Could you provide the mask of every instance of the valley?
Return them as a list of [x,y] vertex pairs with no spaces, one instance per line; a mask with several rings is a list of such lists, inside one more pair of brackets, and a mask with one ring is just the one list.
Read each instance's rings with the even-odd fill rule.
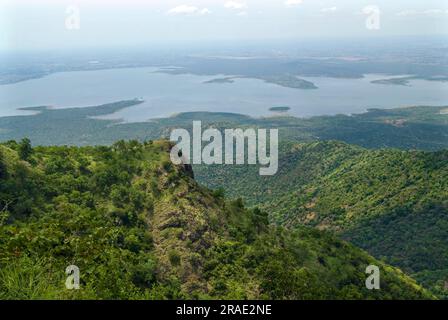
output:
[[[198,185],[192,178],[191,168],[184,166],[173,166],[169,160],[171,144],[165,141],[149,141],[144,143],[120,141],[109,147],[37,147],[29,150],[26,142],[0,144],[0,202],[2,206],[0,236],[0,297],[4,299],[320,299],[431,299],[435,297],[398,269],[373,258],[363,251],[327,233],[303,227],[289,230],[269,223],[267,212],[245,208],[241,201],[227,201],[220,195]],[[73,261],[79,266],[82,290],[64,290],[62,270]],[[372,264],[381,267],[382,290],[368,290],[365,286],[365,268]]]

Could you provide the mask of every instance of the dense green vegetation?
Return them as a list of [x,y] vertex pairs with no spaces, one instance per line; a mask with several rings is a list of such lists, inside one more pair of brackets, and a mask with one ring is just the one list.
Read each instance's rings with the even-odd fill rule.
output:
[[[286,144],[281,148],[278,174],[271,177],[260,177],[256,168],[244,166],[235,167],[223,166],[198,166],[195,170],[198,180],[211,188],[223,187],[230,198],[243,197],[247,204],[260,206],[269,213],[271,220],[281,225],[291,227],[306,225],[335,232],[345,239],[366,250],[373,255],[401,268],[411,274],[418,273],[421,280],[427,284],[433,272],[439,274],[448,271],[448,151],[430,152],[419,151],[381,150],[369,150],[339,142],[318,142],[305,144]],[[439,286],[447,279],[437,279],[433,284]]]
[[[19,143],[9,142],[0,146],[0,297],[4,299],[121,299],[250,298],[267,299],[415,299],[432,297],[401,271],[376,260],[357,248],[326,233],[301,227],[293,231],[270,225],[265,211],[245,209],[241,200],[226,202],[220,192],[212,192],[198,185],[189,166],[173,166],[169,160],[170,143],[164,142],[118,142],[110,147],[30,147],[29,141],[24,140]],[[366,277],[365,269],[370,263],[381,267],[381,290],[367,290],[364,285]],[[81,270],[81,290],[65,290],[65,267],[76,264]]]
[[[172,128],[191,128],[193,120],[202,119],[204,126],[213,126],[221,129],[241,127],[279,128],[281,141],[279,173],[273,177],[259,177],[257,168],[244,166],[194,167],[198,180],[215,191],[224,188],[228,199],[242,197],[248,206],[261,206],[278,225],[296,228],[303,224],[336,232],[341,237],[366,250],[371,254],[405,270],[442,297],[447,295],[441,275],[447,275],[446,213],[447,179],[446,152],[429,153],[413,151],[383,150],[371,151],[337,142],[313,142],[333,139],[368,148],[388,148],[433,150],[442,150],[448,148],[448,115],[445,107],[420,107],[384,110],[373,109],[366,113],[352,116],[341,115],[301,119],[285,116],[256,119],[242,115],[223,113],[185,113],[169,118],[140,123],[122,123],[94,118],[138,104],[140,100],[131,100],[96,107],[64,109],[31,108],[37,115],[0,118],[0,140],[30,138],[34,145],[110,145],[121,139],[137,139],[141,141],[168,137]],[[28,142],[13,147],[20,159],[35,166],[43,160],[36,159],[38,147],[32,156]],[[25,207],[36,200],[26,195],[16,195],[20,203],[16,208]],[[0,221],[9,221],[6,209],[1,212]],[[44,262],[29,260],[30,265],[39,265]],[[20,218],[27,215],[20,210],[15,214]],[[0,209],[11,206],[5,202]],[[39,180],[47,176],[45,170]],[[218,196],[223,192],[214,192]]]
[[[204,126],[213,126],[221,129],[240,127],[280,128],[281,143],[279,173],[273,177],[259,177],[257,168],[241,166],[226,167],[216,166],[194,168],[200,182],[215,190],[224,188],[228,198],[242,197],[249,206],[261,205],[270,214],[271,220],[281,225],[296,227],[303,224],[332,230],[377,257],[402,268],[444,297],[444,280],[433,275],[446,274],[446,182],[446,153],[403,152],[396,150],[369,151],[358,147],[335,142],[312,143],[318,141],[334,139],[369,148],[394,147],[404,149],[440,150],[448,148],[448,115],[445,107],[420,107],[384,110],[373,109],[363,114],[348,116],[344,115],[301,119],[286,116],[256,119],[242,115],[223,113],[185,113],[169,118],[140,123],[122,123],[94,118],[140,103],[138,99],[95,107],[64,109],[31,108],[37,115],[0,118],[0,140],[30,138],[34,144],[49,145],[109,145],[120,139],[137,139],[141,141],[168,137],[172,128],[191,128],[193,120],[202,119]],[[23,143],[17,150],[23,160],[28,160],[29,146]],[[298,141],[307,143],[296,143],[287,141]]]

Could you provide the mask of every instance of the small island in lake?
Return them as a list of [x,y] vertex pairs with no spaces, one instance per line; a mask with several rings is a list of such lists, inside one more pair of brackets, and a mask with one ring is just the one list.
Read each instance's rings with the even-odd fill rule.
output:
[[224,78],[218,78],[203,82],[206,84],[220,84],[229,83],[233,83],[235,82],[233,77],[228,77]]
[[265,75],[255,76],[232,76],[221,78],[217,78],[213,79],[203,82],[205,84],[227,84],[234,83],[236,79],[256,79],[264,81],[264,82],[288,88],[297,89],[301,89],[305,90],[310,89],[319,89],[315,84],[311,82],[297,77],[292,75],[286,74],[282,75],[275,75],[269,76]]
[[281,106],[277,107],[273,107],[268,110],[274,112],[279,112],[283,113],[287,112],[292,108],[285,106]]
[[312,89],[318,89],[318,87],[312,82],[302,79],[299,78],[293,75],[285,74],[281,75],[263,76],[256,77],[259,78],[257,79],[263,80],[267,83],[275,84],[283,87],[295,89],[309,90]]
[[392,85],[406,86],[410,86],[410,84],[409,80],[413,79],[411,78],[413,77],[405,77],[403,78],[397,78],[383,79],[371,81],[372,84]]

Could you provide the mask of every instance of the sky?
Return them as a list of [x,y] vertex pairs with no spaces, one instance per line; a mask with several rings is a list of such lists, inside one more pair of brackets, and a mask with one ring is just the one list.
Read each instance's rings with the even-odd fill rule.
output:
[[448,35],[448,0],[263,0],[5,0],[0,0],[0,51],[13,50],[96,47],[193,43],[211,41],[288,39],[330,37],[366,37],[397,35]]

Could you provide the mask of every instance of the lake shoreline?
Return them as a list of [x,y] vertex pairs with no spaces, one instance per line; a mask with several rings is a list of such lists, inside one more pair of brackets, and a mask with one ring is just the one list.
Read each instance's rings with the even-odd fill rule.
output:
[[[105,120],[118,120],[130,123],[169,117],[173,114],[188,112],[219,112],[244,114],[256,118],[272,116],[271,108],[278,106],[289,106],[288,115],[299,118],[309,118],[315,116],[329,116],[361,113],[371,108],[383,109],[419,105],[444,105],[448,103],[448,83],[422,80],[413,80],[413,87],[387,85],[379,86],[370,82],[383,78],[385,75],[372,74],[360,79],[348,79],[321,77],[311,77],[304,79],[302,84],[315,82],[318,89],[313,90],[293,88],[274,83],[283,79],[256,78],[216,74],[212,76],[188,74],[184,73],[173,75],[157,66],[146,68],[116,68],[98,71],[73,71],[56,73],[40,78],[0,87],[0,116],[30,115],[30,106],[46,106],[57,109],[100,105],[140,97],[146,102],[139,105],[104,116]],[[212,85],[217,79],[230,79],[218,85]]]

